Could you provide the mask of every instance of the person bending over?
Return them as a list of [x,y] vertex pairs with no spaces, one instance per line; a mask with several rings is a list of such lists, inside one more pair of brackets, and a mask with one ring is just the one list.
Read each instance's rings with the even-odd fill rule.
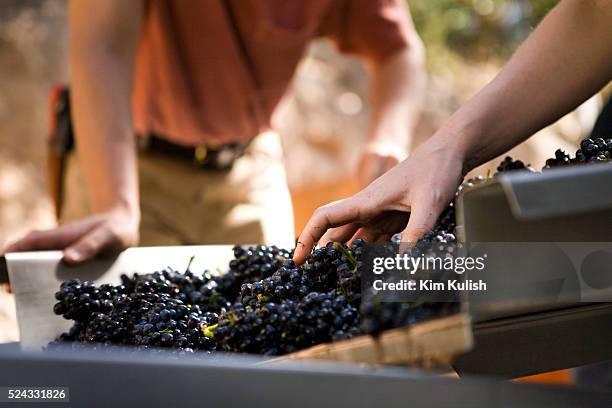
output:
[[370,68],[372,112],[369,141],[362,155],[360,172],[366,184],[403,159],[422,99],[425,80],[422,43],[415,31],[404,0],[323,0],[301,1],[269,0],[109,0],[101,1],[71,0],[69,4],[71,105],[75,128],[76,152],[68,161],[65,204],[61,211],[62,226],[54,230],[34,232],[7,248],[6,252],[43,249],[63,249],[66,262],[82,262],[101,252],[114,252],[135,244],[152,245],[270,243],[291,246],[294,242],[292,208],[285,178],[279,139],[272,126],[272,115],[287,92],[297,65],[311,38],[326,37],[336,43],[341,51],[362,57]]

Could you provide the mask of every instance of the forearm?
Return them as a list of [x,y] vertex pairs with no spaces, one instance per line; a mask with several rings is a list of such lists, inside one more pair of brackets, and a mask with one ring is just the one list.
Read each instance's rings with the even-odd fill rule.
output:
[[542,22],[494,80],[456,113],[450,119],[434,137],[442,144],[449,143],[457,148],[466,159],[465,170],[470,169],[506,151],[524,140],[537,131],[568,113],[606,84],[612,77],[612,23],[612,1],[565,0],[560,3]]
[[139,217],[139,207],[137,169],[134,135],[131,119],[131,110],[130,99],[132,83],[133,59],[137,36],[130,32],[126,41],[121,44],[110,32],[108,36],[92,35],[79,26],[80,22],[71,20],[72,31],[82,35],[73,37],[70,50],[70,59],[73,115],[74,119],[77,150],[88,188],[92,212],[104,212],[119,208],[133,216]]
[[407,48],[379,63],[371,63],[370,68],[370,94],[372,113],[369,134],[369,141],[409,148],[411,137],[418,120],[424,97],[426,78],[424,66],[424,53],[422,44],[415,32],[415,37]]
[[[129,88],[129,82],[121,68],[115,67],[107,62],[98,65],[96,70],[89,66],[93,61],[88,63],[76,62],[71,64],[72,70],[72,84],[73,112],[76,135],[76,144],[80,162],[86,180],[92,211],[103,212],[120,206],[132,212],[138,211],[138,191],[134,136],[130,116],[129,94],[124,90]],[[112,83],[104,78],[113,78]]]

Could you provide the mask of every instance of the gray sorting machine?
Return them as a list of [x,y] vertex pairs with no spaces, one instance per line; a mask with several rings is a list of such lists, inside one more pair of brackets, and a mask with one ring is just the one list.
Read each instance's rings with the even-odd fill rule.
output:
[[472,351],[458,358],[453,365],[459,373],[474,373],[511,378],[594,363],[612,359],[612,231],[612,167],[608,163],[547,170],[540,175],[524,171],[507,173],[464,192],[457,201],[457,235],[473,255],[488,254],[488,266],[484,276],[469,273],[467,278],[485,278],[492,290],[467,296],[466,303],[473,322],[474,346]]
[[[536,407],[612,407],[612,394],[608,391],[511,382],[480,378],[465,378],[461,380],[437,376],[433,374],[398,367],[369,367],[318,362],[288,362],[281,364],[261,364],[262,359],[239,356],[210,355],[179,357],[162,354],[130,354],[87,351],[26,352],[15,346],[0,346],[0,386],[38,386],[67,388],[70,404],[61,403],[57,406],[94,407],[263,407],[349,407],[354,408],[380,406],[391,407]],[[41,406],[54,406],[48,402]]]

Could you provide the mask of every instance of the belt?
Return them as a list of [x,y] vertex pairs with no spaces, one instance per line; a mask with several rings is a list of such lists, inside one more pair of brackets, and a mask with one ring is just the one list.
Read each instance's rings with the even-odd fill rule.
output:
[[160,137],[153,135],[143,137],[139,137],[138,142],[141,151],[157,153],[176,158],[193,163],[197,167],[208,170],[227,170],[231,168],[236,159],[242,156],[247,146],[246,144],[229,144],[214,148],[203,144],[193,147],[176,144]]

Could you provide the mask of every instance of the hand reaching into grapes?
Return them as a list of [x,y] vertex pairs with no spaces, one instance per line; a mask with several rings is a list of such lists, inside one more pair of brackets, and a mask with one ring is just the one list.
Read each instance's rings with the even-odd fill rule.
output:
[[413,242],[433,226],[438,215],[450,201],[465,172],[508,150],[573,109],[612,80],[612,47],[607,39],[612,35],[612,2],[568,2],[559,3],[543,20],[495,79],[453,115],[437,133],[409,157],[354,196],[319,208],[310,220],[299,238],[294,257],[295,263],[302,263],[315,244],[331,240],[347,241],[360,236],[373,241],[385,239],[392,233],[402,231],[402,241]]
[[452,199],[463,174],[463,158],[457,151],[432,139],[418,149],[408,158],[377,179],[366,188],[352,197],[329,204],[316,210],[299,238],[294,257],[296,263],[301,264],[317,243],[323,245],[329,241],[351,241],[357,238],[362,238],[368,242],[375,242],[389,239],[391,235],[402,231],[402,242],[414,242],[423,234],[433,227],[438,216]]
[[128,247],[137,244],[138,238],[138,219],[118,210],[114,210],[106,213],[97,214],[78,221],[68,223],[52,230],[31,232],[23,238],[5,248],[4,252],[16,252],[38,250],[49,250],[62,249],[64,253],[64,260],[69,263],[80,263],[93,258],[99,254],[115,254]]

